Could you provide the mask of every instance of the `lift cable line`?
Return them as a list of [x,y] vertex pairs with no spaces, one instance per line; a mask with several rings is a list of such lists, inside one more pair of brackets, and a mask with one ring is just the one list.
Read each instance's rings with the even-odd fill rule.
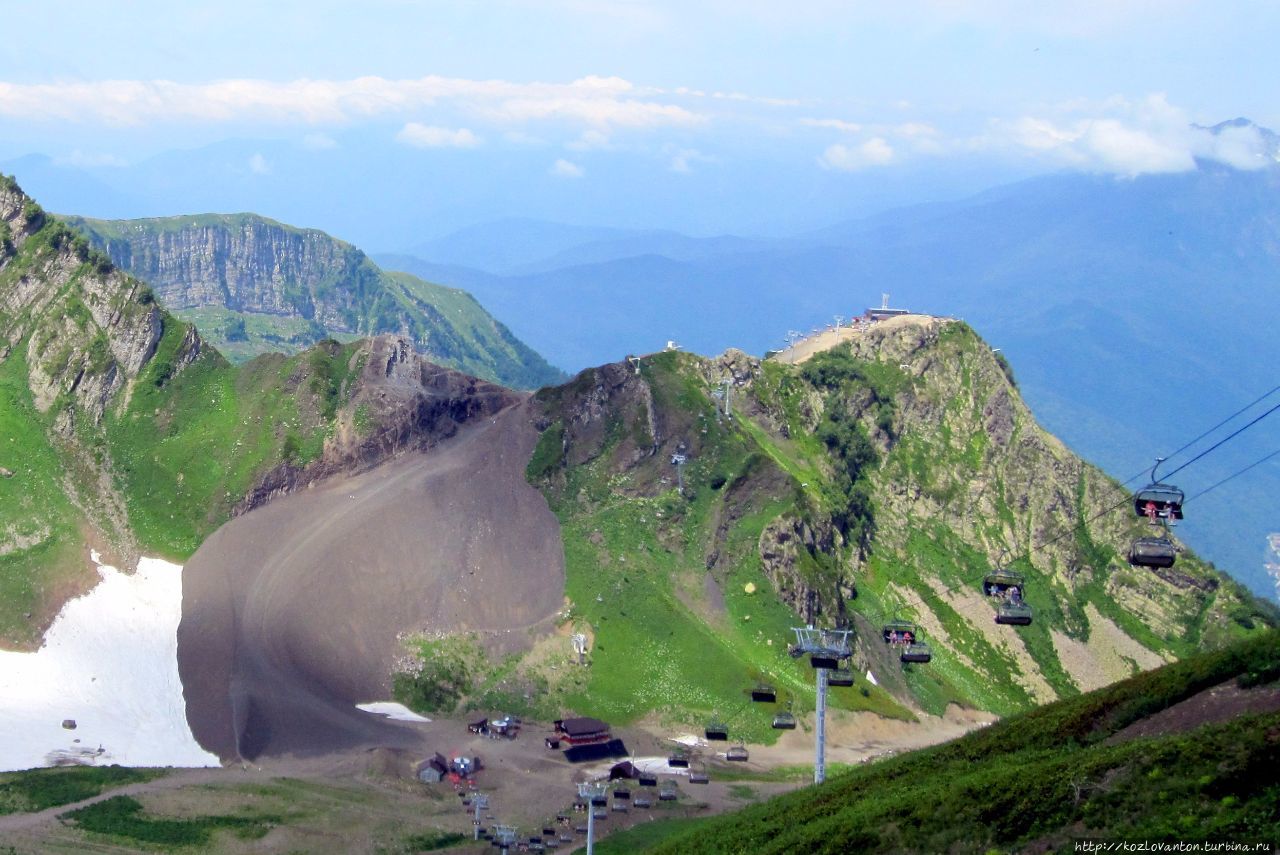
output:
[[1200,491],[1189,498],[1183,504],[1199,498],[1210,492],[1220,486],[1244,474],[1254,468],[1280,455],[1280,449],[1278,449],[1210,486]]
[[1227,436],[1166,475],[1166,477],[1171,477],[1204,457],[1227,442],[1280,409],[1279,403]]
[[[1175,457],[1209,435],[1280,390],[1279,384],[1220,421],[1163,458],[1165,460]],[[1150,470],[1145,468],[1126,479],[1123,484],[1127,485]]]
[[[1033,550],[1042,549],[1059,541],[1076,530],[1077,525],[1087,526],[1132,501],[1132,494],[1127,493],[1117,502],[1108,506],[1094,515],[1048,539],[1032,547],[1018,558],[1025,557],[1029,559]],[[1187,468],[1280,409],[1280,404],[1277,404],[1172,471],[1164,477],[1169,477]],[[914,605],[923,605],[930,600],[955,591],[974,582],[978,577],[972,579],[966,578],[958,583],[924,595],[915,595],[904,605],[904,609]],[[1230,416],[1178,450],[1182,451],[1207,434],[1212,432],[1280,389],[1279,385]],[[1274,456],[1273,454],[1197,494],[1197,497],[1257,465]],[[1143,473],[1139,473],[1129,479],[1131,481]],[[1143,472],[1151,471],[1144,468]]]

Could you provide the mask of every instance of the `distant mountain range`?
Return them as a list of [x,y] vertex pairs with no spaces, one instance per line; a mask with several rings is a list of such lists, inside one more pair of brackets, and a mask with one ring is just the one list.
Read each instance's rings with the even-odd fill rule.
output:
[[[1009,356],[1029,401],[1043,422],[1080,452],[1124,479],[1277,384],[1280,300],[1274,277],[1280,252],[1280,169],[1244,171],[1206,162],[1193,172],[1128,179],[1072,173],[1027,180],[952,203],[923,205],[847,222],[788,241],[674,238],[666,233],[591,233],[542,225],[499,223],[432,243],[433,257],[377,255],[380,264],[467,289],[551,361],[572,370],[634,352],[654,351],[670,338],[696,352],[718,353],[730,345],[758,353],[782,347],[788,329],[805,331],[860,312],[887,291],[898,306],[963,317]],[[1272,496],[1280,495],[1280,465],[1274,459],[1193,504],[1184,535],[1260,593],[1276,594],[1263,568],[1265,536],[1280,527]],[[1266,421],[1183,475],[1190,494],[1205,489],[1280,446],[1280,434]],[[511,232],[540,235],[539,241],[503,241]],[[486,246],[506,245],[503,257],[486,256]]]

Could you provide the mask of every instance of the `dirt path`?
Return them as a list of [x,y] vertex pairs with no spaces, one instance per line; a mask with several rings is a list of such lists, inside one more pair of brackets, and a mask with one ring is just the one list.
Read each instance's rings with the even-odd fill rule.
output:
[[526,627],[554,615],[563,602],[564,564],[558,524],[540,493],[526,483],[523,472],[537,436],[522,403],[428,451],[393,460],[359,476],[331,480],[320,487],[280,499],[228,523],[211,536],[184,568],[184,599],[178,653],[189,721],[200,744],[226,759],[288,753],[331,751],[362,744],[416,745],[413,731],[354,709],[354,703],[390,698],[389,673],[407,632],[484,632],[498,634],[510,649],[528,645]]

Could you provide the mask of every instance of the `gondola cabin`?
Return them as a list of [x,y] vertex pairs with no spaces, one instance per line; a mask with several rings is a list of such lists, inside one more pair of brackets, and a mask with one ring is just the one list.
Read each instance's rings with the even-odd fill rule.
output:
[[1162,537],[1152,537],[1135,540],[1131,545],[1127,561],[1132,565],[1145,567],[1162,568],[1172,567],[1176,560],[1177,548],[1170,539]]
[[775,689],[772,685],[761,683],[752,688],[751,695],[751,701],[759,703],[775,703],[777,698]]
[[704,731],[705,737],[708,741],[726,741],[728,737],[728,732],[727,725],[719,721],[712,721],[707,724]]
[[1033,616],[1033,612],[1030,606],[1024,603],[1017,603],[1007,602],[1001,604],[997,609],[995,620],[996,624],[1022,626],[1031,625]]
[[778,712],[774,717],[772,723],[772,728],[780,730],[795,730],[797,725],[795,716],[790,712]]
[[928,644],[921,642],[916,642],[908,645],[903,649],[900,655],[900,661],[904,663],[924,664],[931,662],[931,650]]
[[1185,495],[1183,491],[1172,485],[1157,483],[1149,485],[1136,493],[1134,497],[1134,509],[1138,517],[1172,520],[1182,520],[1184,516],[1182,506],[1185,500]]
[[983,594],[989,597],[1006,595],[1010,591],[1015,588],[1021,591],[1025,585],[1025,577],[1020,573],[1005,569],[1001,569],[985,576],[983,582]]
[[845,668],[831,671],[828,678],[829,685],[836,687],[851,687],[854,683],[854,676],[852,670]]

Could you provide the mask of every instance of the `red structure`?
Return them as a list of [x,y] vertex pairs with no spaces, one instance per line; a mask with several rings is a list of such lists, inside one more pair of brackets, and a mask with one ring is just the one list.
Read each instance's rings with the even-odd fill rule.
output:
[[611,738],[609,726],[604,722],[594,718],[582,717],[568,719],[556,720],[554,724],[555,734],[561,741],[573,746],[608,742]]

